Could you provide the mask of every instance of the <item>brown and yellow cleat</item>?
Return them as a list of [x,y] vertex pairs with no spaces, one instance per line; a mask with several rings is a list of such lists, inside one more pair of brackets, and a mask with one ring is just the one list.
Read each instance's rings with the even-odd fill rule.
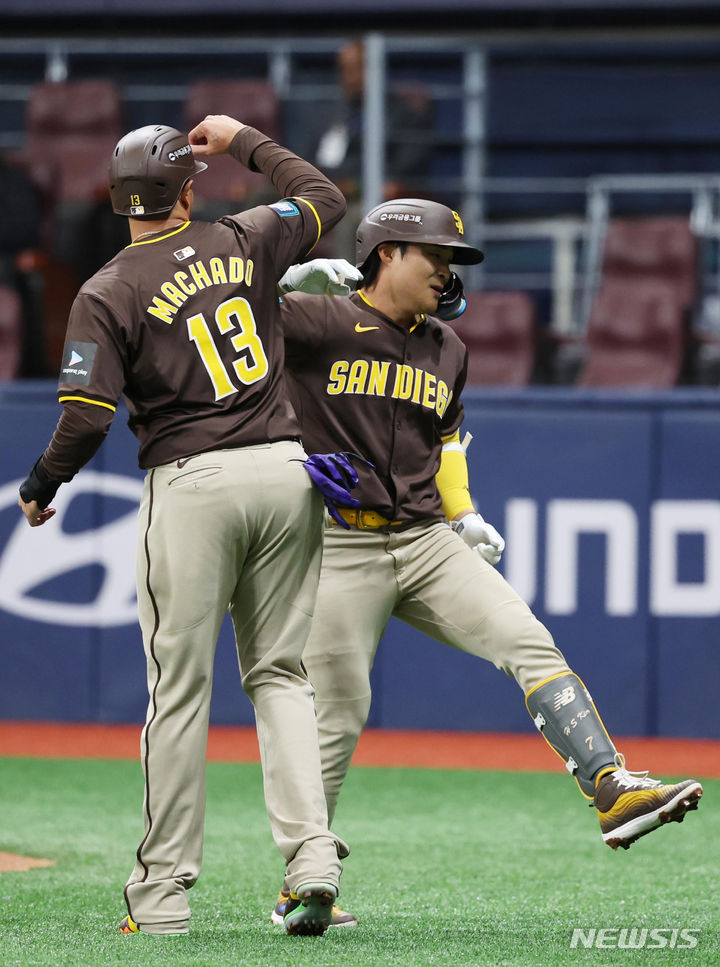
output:
[[[332,910],[332,915],[329,923],[329,927],[354,927],[358,925],[358,921],[354,915],[348,912],[341,910],[337,905],[333,905]],[[290,892],[282,888],[278,895],[275,907],[271,914],[271,923],[278,925],[283,925],[287,902],[290,900]]]
[[597,810],[604,842],[614,850],[620,847],[626,849],[639,838],[668,822],[682,822],[687,811],[696,809],[703,792],[702,785],[694,780],[688,780],[675,784],[665,785],[661,781],[649,778],[647,773],[632,773],[623,768],[618,768],[601,776],[596,787],[594,803]]
[[285,906],[284,925],[288,935],[319,936],[325,933],[332,917],[332,908],[337,895],[337,889],[334,885],[324,882],[314,882],[301,885],[296,893],[292,892]]
[[121,922],[119,928],[119,932],[124,934],[139,933],[140,929],[130,916],[128,914]]

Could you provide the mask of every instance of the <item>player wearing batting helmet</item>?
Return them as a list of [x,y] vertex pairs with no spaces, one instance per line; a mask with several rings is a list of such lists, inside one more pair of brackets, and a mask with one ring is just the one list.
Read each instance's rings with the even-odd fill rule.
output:
[[[132,242],[83,286],[71,309],[59,386],[63,412],[53,438],[20,489],[20,505],[31,526],[46,524],[55,512],[49,505],[61,483],[69,481],[100,447],[122,394],[139,444],[139,463],[147,472],[139,515],[138,607],[147,661],[149,707],[142,739],[145,832],[125,893],[128,910],[121,933],[187,934],[190,915],[187,893],[200,874],[205,800],[205,754],[216,638],[228,607],[234,623],[243,686],[255,707],[267,806],[275,841],[286,859],[292,895],[284,921],[287,933],[323,933],[331,917],[346,845],[328,830],[311,686],[300,661],[315,601],[322,546],[322,501],[304,469],[299,426],[286,392],[276,281],[293,261],[309,253],[323,231],[339,221],[346,207],[339,191],[317,170],[258,131],[226,116],[209,116],[188,135],[160,124],[130,132],[118,143],[110,163],[110,191],[114,211],[128,217]],[[193,179],[208,166],[200,159],[227,152],[242,164],[267,176],[284,200],[210,223],[192,221]]]
[[[364,273],[363,288],[348,298],[296,293],[284,296],[282,310],[291,393],[301,418],[304,444],[311,454],[340,449],[362,455],[371,465],[357,463],[359,508],[340,510],[348,531],[328,517],[318,599],[304,661],[315,689],[326,799],[331,822],[352,754],[371,707],[370,673],[376,649],[391,615],[442,642],[487,660],[516,679],[537,728],[562,759],[599,816],[603,840],[613,848],[626,847],[667,820],[679,820],[698,803],[703,787],[691,779],[671,786],[627,771],[601,720],[585,685],[571,669],[546,629],[495,568],[505,545],[499,533],[478,514],[470,495],[465,447],[460,439],[468,352],[452,329],[435,315],[451,280],[451,265],[478,263],[483,255],[466,242],[461,216],[438,203],[403,198],[378,206],[363,219],[357,231],[357,264]],[[285,885],[272,916],[280,920],[288,896]],[[357,922],[348,912],[339,923]]]

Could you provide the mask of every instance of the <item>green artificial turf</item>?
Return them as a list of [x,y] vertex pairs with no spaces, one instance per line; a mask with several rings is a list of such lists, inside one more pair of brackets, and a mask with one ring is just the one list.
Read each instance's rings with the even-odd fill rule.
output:
[[[138,764],[120,762],[0,759],[0,850],[56,860],[56,867],[0,875],[0,967],[105,967],[111,965],[222,967],[438,966],[567,967],[571,965],[720,965],[720,822],[717,806],[720,782],[707,780],[700,811],[639,841],[629,851],[613,852],[602,844],[596,819],[566,775],[354,768],[346,784],[335,828],[353,847],[343,875],[341,902],[361,920],[358,929],[331,930],[322,938],[291,938],[268,919],[284,871],[264,813],[259,766],[210,764],[204,871],[190,898],[193,916],[188,937],[122,936],[115,931],[125,911],[122,892],[141,835],[141,776]],[[696,949],[671,949],[669,931],[663,949],[571,949],[572,928],[699,929]]]

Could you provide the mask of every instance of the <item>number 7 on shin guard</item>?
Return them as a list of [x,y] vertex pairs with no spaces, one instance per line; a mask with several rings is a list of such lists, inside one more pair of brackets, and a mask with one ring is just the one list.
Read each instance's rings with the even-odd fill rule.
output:
[[574,776],[583,795],[590,799],[594,797],[596,776],[604,769],[615,769],[617,765],[617,752],[595,707],[588,690],[576,674],[569,672],[553,676],[530,690],[526,696],[526,706],[536,725],[549,745],[565,762],[567,770]]

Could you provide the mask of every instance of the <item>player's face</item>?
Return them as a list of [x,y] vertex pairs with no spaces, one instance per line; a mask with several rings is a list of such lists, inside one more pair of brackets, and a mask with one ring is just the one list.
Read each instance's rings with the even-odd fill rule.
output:
[[402,301],[407,308],[414,313],[435,313],[444,287],[450,276],[450,264],[454,250],[450,247],[431,244],[409,244],[404,255],[396,248],[391,269],[393,273],[393,288],[396,294],[402,294]]

